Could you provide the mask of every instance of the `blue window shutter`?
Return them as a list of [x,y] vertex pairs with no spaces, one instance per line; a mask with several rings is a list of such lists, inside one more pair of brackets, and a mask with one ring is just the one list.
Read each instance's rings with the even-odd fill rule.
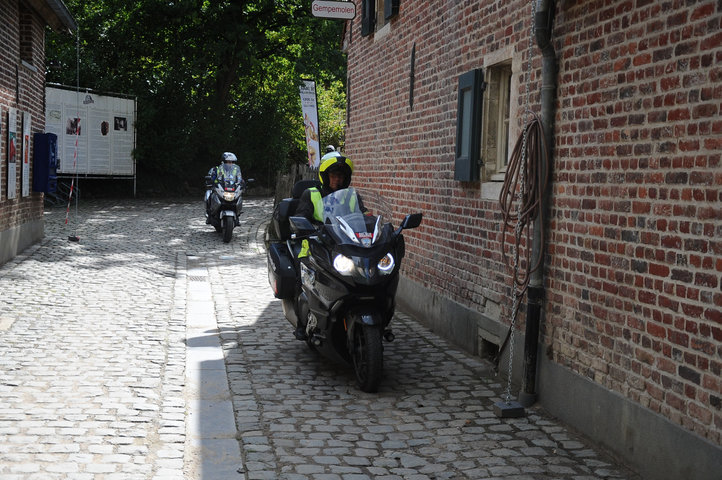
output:
[[361,27],[361,35],[366,36],[373,33],[375,24],[375,0],[362,0],[361,8],[362,12]]
[[483,92],[484,88],[483,73],[482,69],[475,69],[460,76],[458,86],[457,124],[454,179],[460,181],[472,181],[479,180],[480,167],[479,163],[480,157],[481,125]]

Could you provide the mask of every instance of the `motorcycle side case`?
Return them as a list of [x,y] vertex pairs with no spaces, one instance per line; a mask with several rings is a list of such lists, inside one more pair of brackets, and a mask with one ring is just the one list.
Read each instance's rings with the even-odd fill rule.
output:
[[269,282],[276,298],[284,299],[293,297],[295,289],[296,273],[291,255],[286,244],[279,242],[269,244],[267,252]]
[[273,225],[272,226],[275,233],[279,240],[286,240],[291,237],[291,233],[288,218],[294,213],[299,201],[298,199],[290,198],[285,198],[280,201],[273,212],[272,221]]

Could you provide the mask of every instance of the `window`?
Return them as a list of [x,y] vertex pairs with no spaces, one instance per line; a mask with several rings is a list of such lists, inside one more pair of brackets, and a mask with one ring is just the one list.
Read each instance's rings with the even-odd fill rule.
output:
[[461,181],[482,180],[482,196],[488,199],[498,195],[498,191],[505,175],[511,149],[510,144],[520,135],[521,127],[513,120],[518,118],[519,106],[515,94],[520,88],[519,81],[520,61],[511,47],[488,54],[484,61],[484,67],[459,76],[457,119],[457,129],[454,179]]
[[482,180],[487,181],[502,181],[505,173],[509,155],[510,125],[509,126],[512,73],[511,61],[487,67],[485,77],[487,84],[484,94],[482,119],[481,144]]
[[386,21],[385,16],[384,0],[374,0],[375,2],[376,15],[375,24],[377,27],[377,29],[385,25]]
[[394,16],[398,14],[400,0],[376,0],[377,10],[379,13],[379,18],[376,25],[383,25],[389,21]]
[[362,16],[361,23],[361,32],[362,36],[368,35],[374,32],[375,28],[376,19],[375,8],[375,4],[376,0],[362,0],[361,11]]
[[33,67],[33,19],[32,12],[26,8],[21,3],[20,7],[19,18],[19,47],[20,59],[28,66]]
[[362,0],[361,8],[362,12],[361,32],[362,36],[371,34],[385,26],[394,16],[398,14],[399,8],[400,0]]

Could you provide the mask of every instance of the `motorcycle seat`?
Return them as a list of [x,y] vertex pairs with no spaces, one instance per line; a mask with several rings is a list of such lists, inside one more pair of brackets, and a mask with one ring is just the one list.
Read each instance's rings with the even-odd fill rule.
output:
[[299,199],[305,190],[309,188],[315,187],[319,189],[321,188],[320,182],[316,180],[300,180],[294,184],[293,189],[292,187],[291,195],[293,199]]
[[295,183],[291,191],[291,197],[280,200],[274,212],[273,216],[274,228],[279,239],[284,241],[290,238],[291,234],[288,218],[295,214],[301,196],[305,190],[312,187],[321,188],[320,182],[313,180],[301,180]]

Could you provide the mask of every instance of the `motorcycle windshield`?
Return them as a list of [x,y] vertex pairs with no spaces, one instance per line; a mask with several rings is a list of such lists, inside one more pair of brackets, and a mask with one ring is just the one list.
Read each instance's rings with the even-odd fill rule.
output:
[[230,187],[234,186],[237,181],[238,174],[239,172],[236,165],[232,164],[225,164],[225,162],[222,166],[221,179],[225,184],[225,186]]
[[358,194],[354,188],[342,189],[327,195],[323,199],[323,216],[325,226],[333,235],[338,243],[342,245],[353,245],[368,247],[374,244],[380,235],[380,229],[383,224],[382,218],[365,216],[360,209]]

